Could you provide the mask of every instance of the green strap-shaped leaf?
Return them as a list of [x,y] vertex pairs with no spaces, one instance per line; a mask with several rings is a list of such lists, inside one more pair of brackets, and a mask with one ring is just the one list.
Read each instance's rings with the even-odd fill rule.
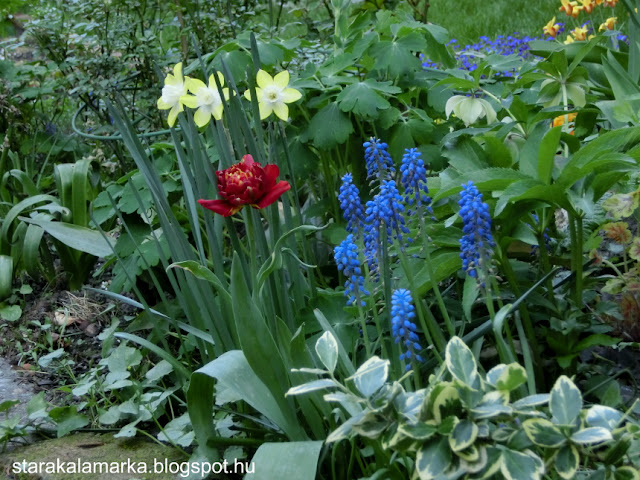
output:
[[323,445],[323,441],[304,441],[300,442],[266,443],[260,446],[256,452],[250,464],[251,471],[245,476],[245,480],[280,479],[312,480],[316,478],[318,460]]
[[231,282],[230,286],[234,318],[241,347],[247,362],[255,374],[268,389],[278,405],[282,419],[278,424],[291,440],[303,440],[307,438],[305,433],[296,417],[294,408],[292,403],[285,399],[285,394],[289,388],[289,375],[284,366],[284,361],[272,334],[260,310],[253,300],[247,287],[237,253],[234,253],[231,270]]
[[112,246],[114,242],[107,237],[103,237],[99,231],[76,225],[70,223],[20,217],[20,219],[28,223],[35,224],[41,227],[49,234],[65,245],[75,250],[83,252],[99,257],[106,257],[112,254],[113,250]]

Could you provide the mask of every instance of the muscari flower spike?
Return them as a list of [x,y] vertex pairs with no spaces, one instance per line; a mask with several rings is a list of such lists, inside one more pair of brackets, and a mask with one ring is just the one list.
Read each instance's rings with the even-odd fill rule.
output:
[[461,198],[458,202],[460,206],[459,214],[463,220],[463,236],[460,240],[461,250],[462,267],[471,277],[480,279],[483,283],[486,275],[492,253],[492,249],[495,245],[491,232],[491,219],[488,205],[482,201],[484,197],[470,180],[468,183],[462,185],[463,189],[460,194]]
[[[393,180],[381,181],[380,191],[371,201],[366,202],[364,233],[365,253],[371,272],[376,271],[377,264],[382,254],[382,241],[380,237],[381,232],[387,235],[387,240],[397,239],[402,249],[404,245],[403,234],[407,234],[411,231],[406,227],[403,215],[404,209],[401,197]],[[412,241],[407,236],[407,242]]]
[[339,271],[343,273],[347,279],[345,283],[345,296],[348,296],[347,305],[354,305],[358,300],[361,306],[366,306],[365,301],[361,299],[361,295],[369,295],[369,293],[364,287],[364,278],[362,274],[361,264],[358,258],[358,247],[354,242],[353,235],[349,234],[345,240],[339,245],[334,248],[334,257]]
[[344,219],[347,220],[347,232],[352,233],[356,233],[362,229],[364,221],[364,210],[359,195],[359,190],[353,183],[352,173],[346,173],[342,178],[342,184],[340,188],[339,199]]
[[388,145],[378,139],[371,137],[369,141],[362,144],[365,149],[365,157],[367,173],[367,178],[378,178],[382,180],[389,175],[393,175],[395,171],[392,158],[388,152]]
[[[402,159],[402,163],[400,168],[401,176],[401,183],[404,189],[404,203],[410,207],[415,205],[419,213],[423,206],[426,207],[428,212],[433,212],[430,206],[431,200],[428,193],[426,169],[420,153],[417,149],[414,148],[405,150],[405,154]],[[410,216],[413,212],[409,210],[407,212]]]
[[415,308],[412,303],[412,299],[410,291],[406,289],[397,289],[392,293],[391,306],[391,312],[392,334],[395,339],[395,343],[401,343],[403,348],[400,356],[400,360],[407,360],[406,371],[411,369],[410,361],[414,358],[421,363],[423,359],[417,352],[422,349],[418,342],[419,338],[416,332],[417,328],[413,320],[415,317]]

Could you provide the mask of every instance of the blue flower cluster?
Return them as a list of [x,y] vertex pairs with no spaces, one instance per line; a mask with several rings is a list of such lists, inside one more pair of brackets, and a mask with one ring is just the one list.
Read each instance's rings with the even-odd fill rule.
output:
[[[420,153],[417,149],[414,148],[405,150],[405,154],[402,159],[402,163],[400,168],[401,176],[401,183],[404,189],[404,201],[406,205],[413,206],[414,202],[418,210],[423,206],[427,207],[428,211],[431,212],[431,199],[428,194],[426,169]],[[406,212],[410,215],[413,213],[409,210]]]
[[[372,270],[374,270],[380,258],[381,253],[381,243],[380,234],[384,228],[388,239],[397,239],[402,249],[404,243],[403,234],[407,234],[411,231],[406,227],[403,215],[404,209],[401,197],[396,186],[395,181],[391,180],[381,181],[380,191],[371,201],[366,202],[364,231],[365,251],[365,255]],[[406,241],[411,241],[408,237]]]
[[364,143],[363,146],[365,149],[365,158],[367,173],[367,178],[375,179],[376,178],[383,179],[390,175],[394,175],[395,171],[392,158],[388,152],[388,145],[378,139],[372,137],[369,141]]
[[392,294],[391,309],[392,334],[395,339],[395,343],[402,343],[403,350],[400,356],[400,360],[407,360],[406,371],[411,369],[410,361],[413,357],[418,361],[423,361],[422,357],[417,353],[421,348],[418,342],[419,338],[416,332],[417,328],[413,320],[415,317],[415,309],[412,303],[411,293],[406,289],[397,289]]
[[364,278],[362,274],[361,264],[358,258],[358,248],[353,239],[353,235],[349,234],[345,240],[334,249],[334,257],[339,271],[343,273],[347,279],[345,283],[345,294],[348,298],[347,304],[352,305],[359,301],[361,306],[365,306],[365,301],[361,299],[361,295],[369,295],[369,293],[364,287]]
[[484,203],[482,194],[478,191],[473,182],[470,181],[462,186],[461,198],[458,203],[460,207],[459,213],[463,221],[463,236],[460,241],[462,265],[464,270],[472,277],[477,278],[484,282],[492,253],[492,249],[495,245],[491,232],[491,219],[488,205]]
[[[494,41],[486,36],[481,36],[477,42],[473,44],[468,44],[463,47],[459,45],[456,39],[452,39],[447,45],[451,45],[459,61],[459,67],[462,70],[473,71],[478,67],[478,59],[487,55],[496,54],[505,56],[510,55],[518,55],[524,59],[539,58],[533,56],[530,52],[530,42],[534,40],[541,40],[545,39],[543,35],[536,37],[522,36],[516,32],[512,35],[498,35]],[[423,58],[423,66],[426,68],[438,68],[439,65],[429,60]],[[501,72],[501,75],[508,77],[514,76],[517,71],[512,71]],[[560,23],[560,32],[564,31],[564,24]],[[549,36],[545,40],[552,40]]]
[[347,222],[347,232],[352,233],[356,233],[362,230],[364,218],[364,210],[359,195],[359,190],[353,183],[352,173],[347,173],[342,178],[342,183],[339,195],[340,207],[343,212],[343,216]]

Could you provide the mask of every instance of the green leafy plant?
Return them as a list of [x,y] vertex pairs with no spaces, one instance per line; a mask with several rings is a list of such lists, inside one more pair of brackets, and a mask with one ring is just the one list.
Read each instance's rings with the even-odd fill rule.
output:
[[[325,401],[339,404],[346,420],[326,438],[328,443],[344,441],[356,437],[374,449],[375,457],[359,475],[399,478],[415,475],[422,480],[441,478],[484,478],[500,474],[507,479],[584,478],[595,474],[602,478],[637,478],[639,474],[637,460],[628,455],[632,442],[638,439],[639,427],[622,412],[600,405],[584,408],[581,392],[567,376],[560,376],[549,393],[518,398],[518,388],[526,382],[526,372],[518,363],[496,365],[483,376],[480,372],[473,353],[459,337],[452,338],[447,345],[445,363],[430,379],[428,388],[407,392],[401,379],[389,383],[389,360],[371,357],[349,379],[349,386],[340,383],[333,374],[339,353],[337,340],[327,333],[316,344],[316,350],[325,368],[308,372],[325,377],[290,389],[287,395],[297,395],[326,390]],[[362,478],[353,472],[349,478]]]

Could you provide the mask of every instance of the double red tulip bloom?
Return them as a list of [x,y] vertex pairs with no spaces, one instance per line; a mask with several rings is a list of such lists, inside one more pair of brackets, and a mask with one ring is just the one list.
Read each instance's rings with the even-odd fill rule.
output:
[[279,174],[279,168],[273,164],[268,164],[263,167],[258,163],[254,161],[251,155],[245,155],[241,162],[221,171],[216,171],[220,200],[198,200],[199,204],[208,209],[225,217],[231,216],[241,210],[246,204],[256,208],[264,208],[272,204],[285,192],[290,189],[290,184],[285,181],[276,182]]

